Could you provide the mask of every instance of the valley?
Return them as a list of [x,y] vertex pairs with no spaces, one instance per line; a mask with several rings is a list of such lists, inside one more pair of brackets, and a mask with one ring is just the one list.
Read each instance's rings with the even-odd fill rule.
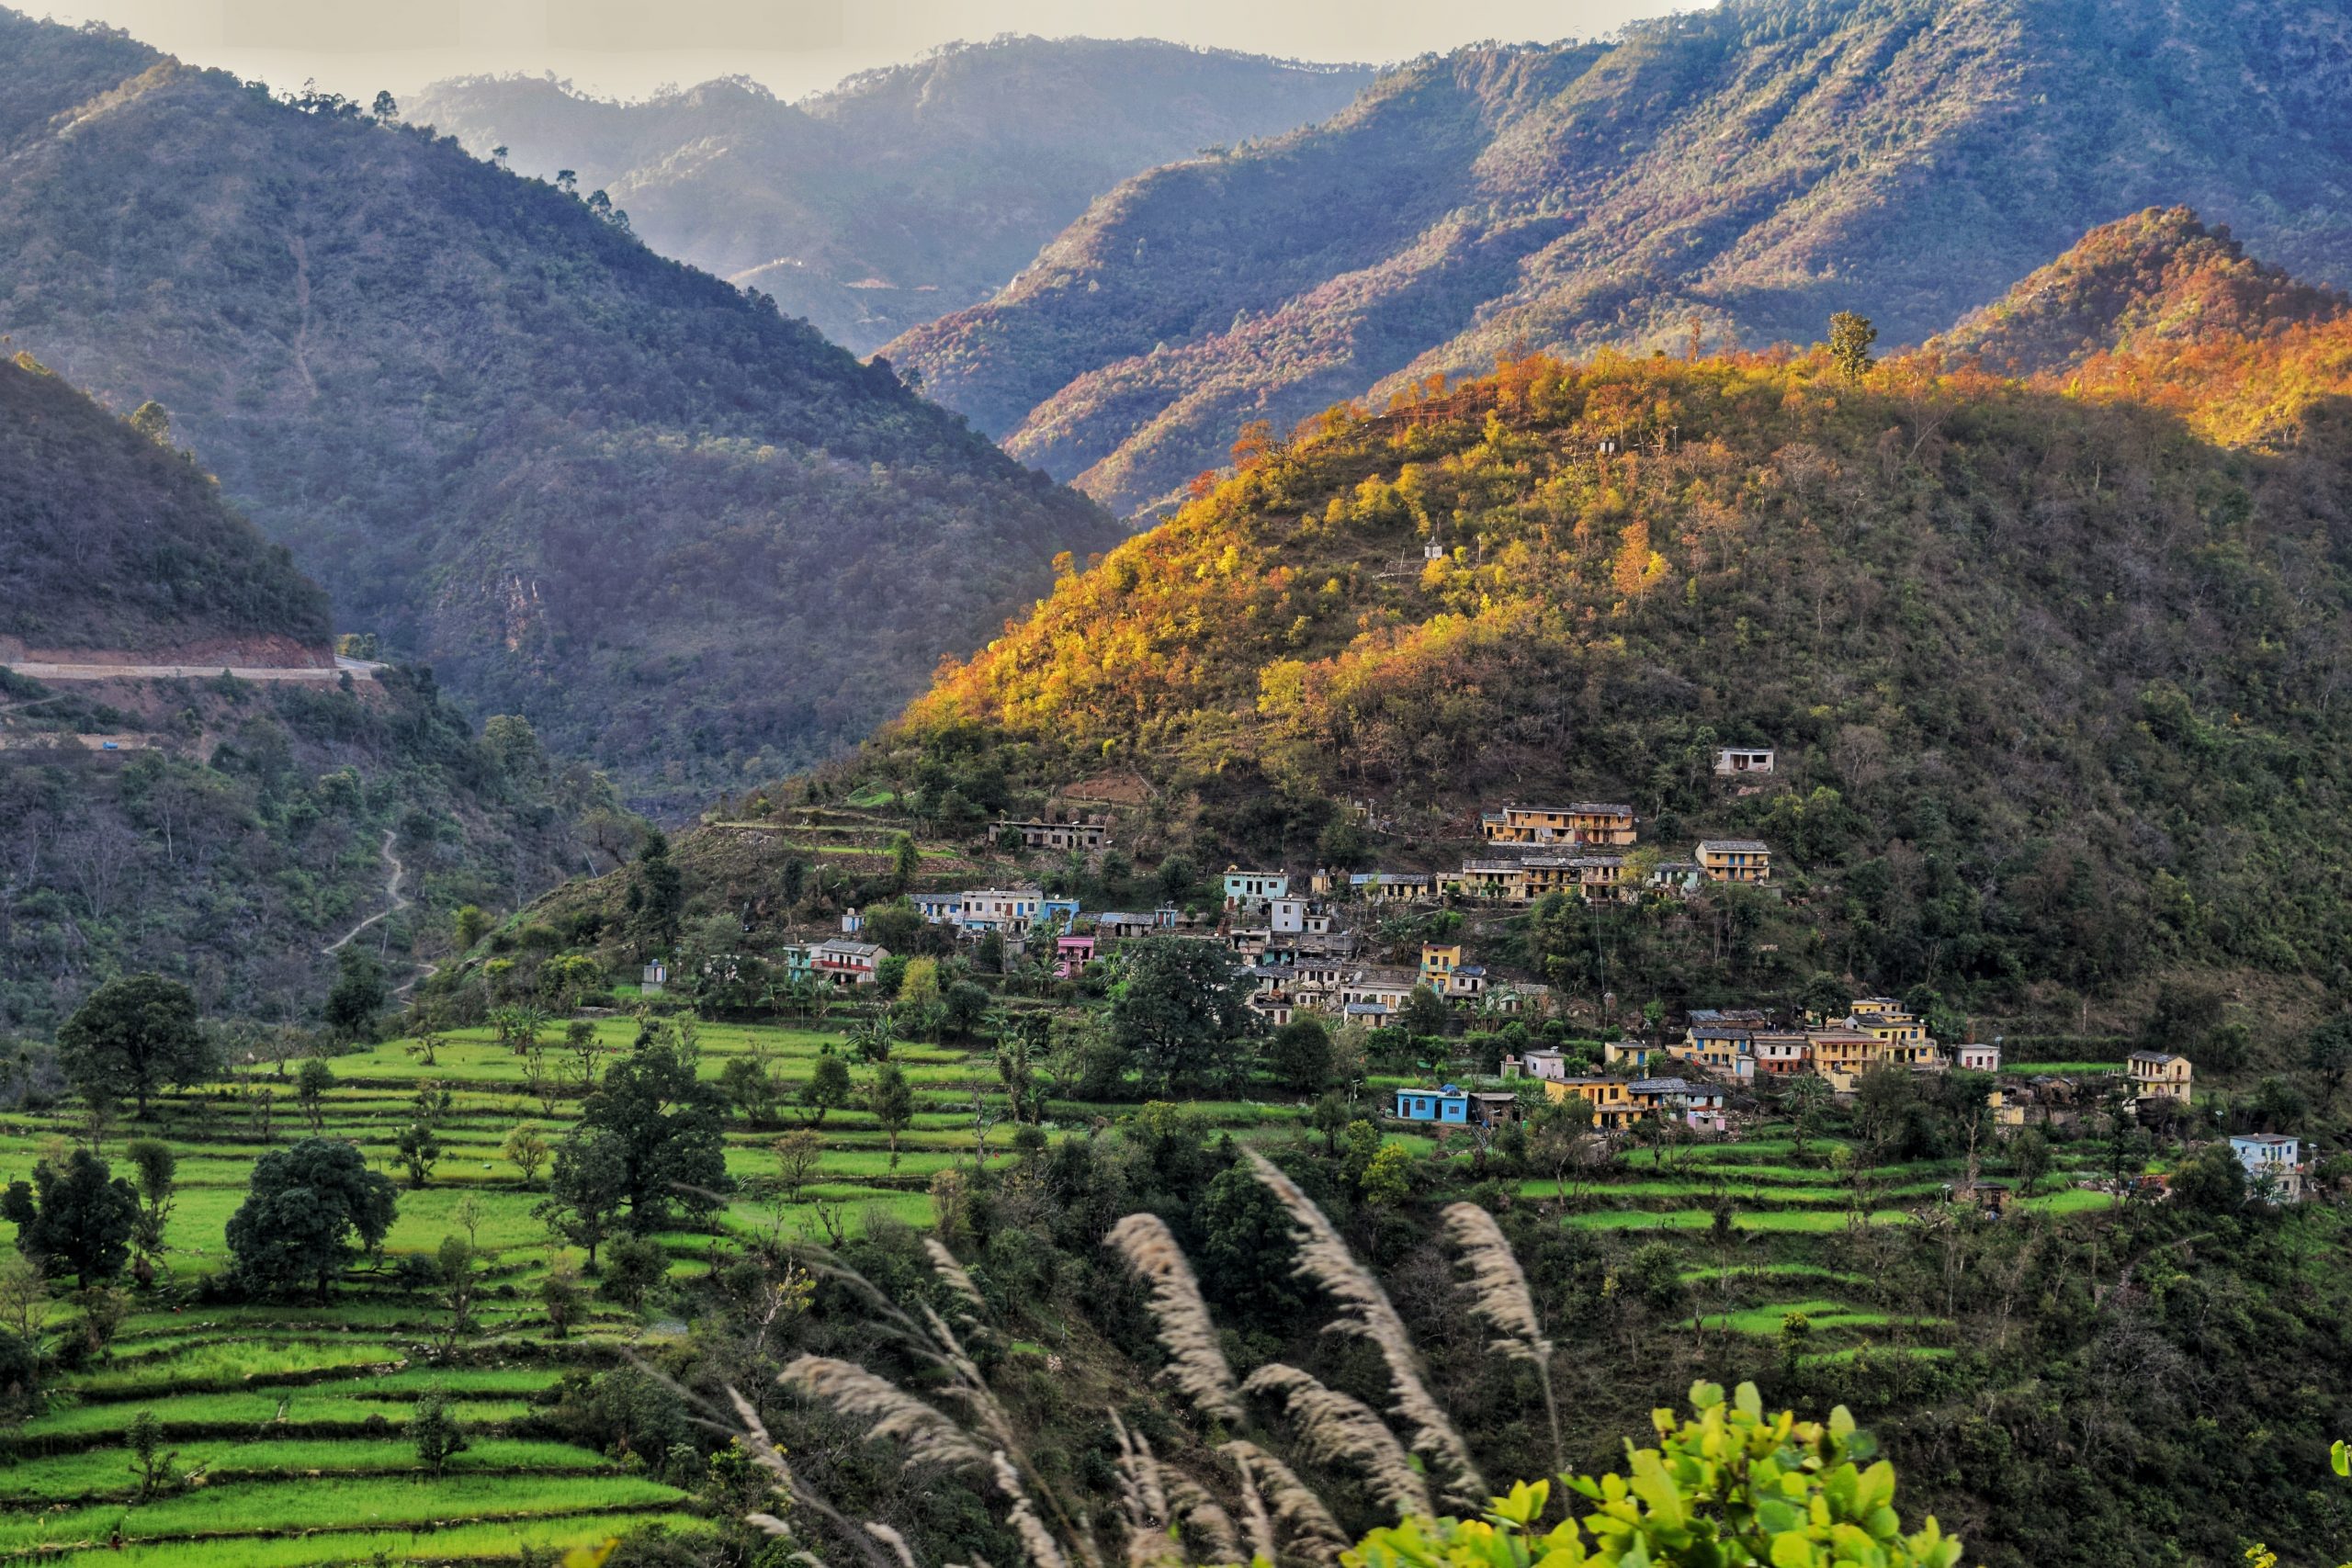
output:
[[[463,66],[421,96],[270,88],[113,30],[0,13],[0,1562],[618,1568],[2331,1568],[2352,1551],[2352,305],[2344,267],[2342,5],[2247,0],[2225,17],[2098,0],[1736,0],[1577,41],[1466,42],[1490,17],[1428,17],[1445,44],[1379,69],[1237,53],[1170,12],[1178,37],[955,42],[792,102],[744,73],[619,103],[575,81]],[[566,26],[677,43],[734,24],[623,3]]]

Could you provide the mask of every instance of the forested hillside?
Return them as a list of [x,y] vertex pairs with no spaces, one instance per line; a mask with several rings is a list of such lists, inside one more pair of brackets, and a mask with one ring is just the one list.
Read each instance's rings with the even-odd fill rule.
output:
[[340,623],[423,661],[478,709],[528,714],[554,750],[606,762],[642,796],[767,772],[817,756],[894,708],[944,650],[969,644],[1044,582],[1054,553],[1098,548],[1116,536],[1111,521],[770,305],[646,250],[604,209],[332,97],[280,101],[259,86],[163,59],[122,38],[1,14],[0,333],[121,410],[156,400],[235,503],[333,592]]
[[329,667],[318,680],[34,680],[0,669],[0,1033],[51,1028],[96,985],[123,973],[155,971],[189,982],[204,1008],[263,1023],[317,1015],[339,968],[327,945],[366,919],[367,983],[380,991],[447,942],[447,914],[467,902],[509,908],[573,872],[598,870],[632,843],[635,827],[601,775],[546,758],[526,724],[499,718],[479,738],[423,671],[387,669],[369,680],[333,674],[325,594],[223,502],[216,485],[147,411],[121,422],[28,357],[0,363],[0,660]]
[[266,650],[269,662],[326,662],[330,624],[324,594],[293,569],[288,551],[270,543],[225,503],[210,478],[170,443],[169,429],[149,410],[141,428],[117,419],[26,355],[0,362],[0,534],[10,547],[0,561],[0,654],[90,649],[207,657],[219,650],[223,663],[248,663]]
[[1932,340],[1929,346],[1953,355],[1976,357],[1988,368],[2013,374],[2047,373],[2071,368],[2099,354],[2135,354],[2224,339],[2255,341],[2341,315],[2352,304],[2340,290],[2302,282],[2280,267],[2251,259],[2225,227],[2209,228],[2188,208],[2149,209],[2095,230],[2059,259],[2030,275],[2003,298]]
[[1368,69],[1289,62],[1151,40],[1027,38],[952,46],[914,62],[858,74],[830,92],[788,104],[748,80],[721,80],[628,104],[586,96],[550,78],[464,78],[436,84],[408,108],[412,118],[454,135],[479,156],[505,146],[511,166],[547,178],[569,167],[627,210],[638,233],[660,252],[769,294],[837,342],[864,354],[908,329],[990,297],[1098,195],[1134,174],[1203,149],[1284,132],[1336,113],[1372,76]]
[[[941,679],[868,762],[893,778],[1081,778],[1108,760],[1207,798],[1231,848],[1306,857],[1335,798],[1369,799],[1405,833],[1506,797],[1628,799],[1666,847],[1705,832],[1770,840],[1795,928],[1781,961],[1993,999],[2045,979],[2094,989],[2179,965],[2225,964],[2344,983],[2352,944],[2342,912],[2348,742],[2343,417],[2352,327],[2341,320],[2249,344],[2234,339],[2091,362],[2087,397],[1907,357],[1850,376],[1829,354],[1508,361],[1496,375],[1373,421],[1338,410],[1295,444],[1242,448],[1239,473],[1060,586],[1039,612]],[[1778,746],[1780,788],[1734,796],[1709,777],[1714,746]],[[2136,399],[2197,406],[2210,396],[2220,446]]]
[[1257,147],[1175,164],[1126,182],[1061,234],[1002,297],[905,335],[885,352],[1009,447],[1125,512],[1162,501],[1222,457],[1238,424],[1263,416],[1283,430],[1336,400],[1392,391],[1432,372],[1475,372],[1516,349],[1683,348],[1695,330],[1710,347],[1809,340],[1833,310],[1871,315],[1889,342],[1917,342],[2003,292],[2093,226],[2151,206],[2188,204],[2308,279],[2352,276],[2352,231],[2338,198],[2347,152],[2324,128],[2343,121],[2349,80],[2339,67],[2346,6],[2250,0],[2227,15],[2109,0],[2061,6],[2018,0],[1862,0],[1853,5],[1740,0],[1718,8],[1629,27],[1617,43],[1465,51],[1401,67],[1329,123]]

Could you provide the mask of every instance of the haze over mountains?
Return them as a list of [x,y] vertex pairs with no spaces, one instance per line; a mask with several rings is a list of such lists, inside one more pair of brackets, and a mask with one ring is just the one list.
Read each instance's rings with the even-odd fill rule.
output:
[[233,502],[334,593],[340,623],[430,664],[481,711],[527,714],[560,753],[595,758],[647,795],[771,772],[824,753],[896,706],[944,651],[968,644],[1046,581],[1057,551],[1102,548],[1119,530],[1087,502],[1012,463],[936,406],[732,287],[656,255],[569,194],[492,167],[419,131],[373,122],[342,101],[278,102],[258,88],[170,61],[118,34],[65,28],[0,11],[0,333],[122,411],[153,398]]
[[1213,147],[1284,132],[1338,112],[1373,75],[1367,67],[1310,65],[1156,41],[1014,38],[944,49],[913,63],[858,74],[831,92],[789,104],[746,80],[721,80],[630,104],[586,97],[550,79],[472,77],[440,83],[406,106],[409,118],[455,135],[480,156],[503,144],[513,167],[545,178],[572,168],[586,188],[604,187],[653,248],[773,297],[838,342],[865,354],[905,330],[990,297],[1099,194],[1142,170]]
[[2106,0],[2060,6],[2017,0],[1864,0],[1838,6],[1744,0],[1719,9],[1634,26],[1617,44],[1466,50],[1387,73],[1329,123],[1227,155],[1189,160],[1140,175],[1102,198],[998,299],[905,334],[884,352],[1009,448],[1125,513],[1159,502],[1223,457],[1239,423],[1266,417],[1279,433],[1333,400],[1386,395],[1427,374],[1481,372],[1508,348],[1683,347],[1695,321],[1707,344],[1814,340],[1840,308],[1872,316],[1885,342],[1917,342],[1994,298],[2092,227],[2149,206],[2189,205],[2312,283],[2352,277],[2346,6],[2257,1],[2214,11]]

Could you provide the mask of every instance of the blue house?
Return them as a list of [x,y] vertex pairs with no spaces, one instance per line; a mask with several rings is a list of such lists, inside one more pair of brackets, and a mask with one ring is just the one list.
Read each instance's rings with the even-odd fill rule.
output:
[[1039,921],[1051,921],[1058,916],[1066,927],[1075,921],[1080,911],[1080,900],[1075,897],[1060,897],[1048,896],[1040,901],[1036,918]]
[[1395,1117],[1403,1121],[1454,1125],[1466,1124],[1469,1119],[1469,1096],[1454,1085],[1447,1084],[1438,1089],[1400,1089],[1396,1092]]

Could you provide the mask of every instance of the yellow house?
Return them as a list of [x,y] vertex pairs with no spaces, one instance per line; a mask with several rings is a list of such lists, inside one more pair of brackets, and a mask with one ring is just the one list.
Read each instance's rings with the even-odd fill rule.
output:
[[1464,964],[1464,949],[1460,944],[1445,945],[1424,943],[1419,970],[1422,979],[1442,994],[1445,991],[1448,977]]
[[1457,886],[1463,894],[1471,897],[1510,903],[1527,903],[1526,874],[1521,861],[1469,860],[1464,862]]
[[1871,1033],[1882,1040],[1897,1043],[1917,1042],[1928,1039],[1924,1023],[1892,998],[1856,998],[1852,1003],[1849,1022],[1855,1027]]
[[1814,1069],[1837,1092],[1849,1092],[1861,1075],[1875,1063],[1881,1043],[1876,1036],[1863,1031],[1840,1026],[1806,1031]]
[[1560,807],[1526,807],[1508,804],[1498,812],[1481,813],[1480,832],[1488,841],[1529,843],[1585,843],[1623,846],[1637,841],[1634,814],[1630,805],[1602,802],[1582,802]]
[[1579,1096],[1593,1107],[1593,1126],[1605,1130],[1628,1126],[1640,1118],[1645,1108],[1634,1099],[1628,1080],[1601,1077],[1543,1079],[1543,1087],[1548,1098],[1556,1104]]
[[1766,884],[1770,878],[1770,850],[1761,841],[1749,840],[1702,840],[1697,846],[1697,860],[1704,874],[1711,880],[1720,883]]
[[2127,1073],[2135,1099],[2170,1099],[2185,1104],[2191,1100],[2192,1065],[2188,1058],[2162,1052],[2143,1051],[2131,1053],[2127,1062]]

